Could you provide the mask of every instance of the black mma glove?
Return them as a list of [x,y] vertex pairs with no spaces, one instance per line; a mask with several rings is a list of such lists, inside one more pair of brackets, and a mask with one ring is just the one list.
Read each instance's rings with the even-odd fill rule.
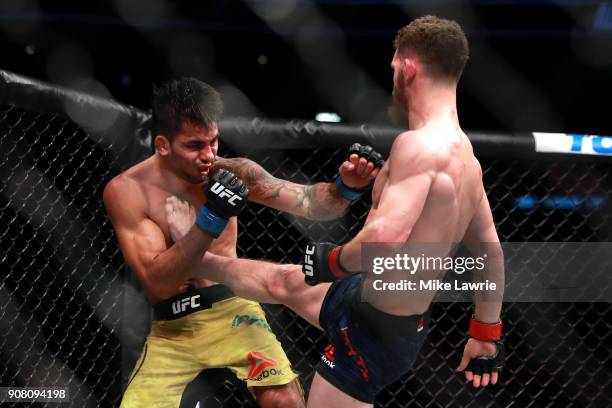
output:
[[[375,167],[381,168],[384,164],[384,160],[382,155],[374,150],[371,146],[367,145],[363,146],[358,143],[354,143],[349,149],[345,159],[348,160],[352,154],[357,154],[361,158],[373,163]],[[358,200],[367,190],[369,186],[359,189],[351,188],[344,183],[340,175],[336,178],[336,182],[338,193],[347,200],[354,201]]]
[[242,181],[232,173],[223,169],[214,172],[210,178],[205,193],[207,197],[207,202],[199,211],[195,221],[196,225],[204,231],[216,238],[220,235],[228,222],[230,217],[236,216],[246,207],[249,191]]
[[339,258],[342,248],[331,243],[323,242],[319,243],[311,242],[305,246],[304,256],[302,266],[302,270],[305,276],[305,282],[310,285],[315,285],[321,282],[331,282],[349,276],[349,272],[343,269],[339,262]]
[[358,143],[354,143],[349,149],[346,158],[348,160],[352,154],[357,154],[361,159],[362,157],[368,161],[373,163],[375,167],[382,168],[384,164],[384,160],[382,155],[374,150],[372,146],[366,145],[361,145]]
[[502,339],[494,342],[497,350],[495,355],[489,356],[483,356],[476,358],[472,358],[468,364],[466,371],[471,371],[475,375],[480,375],[495,372],[501,373],[505,359],[505,347]]
[[497,351],[495,355],[489,356],[483,356],[476,358],[472,358],[468,364],[466,371],[472,371],[474,375],[481,375],[486,373],[501,372],[505,358],[505,346],[501,338],[502,332],[502,322],[492,323],[484,323],[480,322],[473,317],[470,322],[469,335],[473,338],[480,341],[490,341],[495,343]]

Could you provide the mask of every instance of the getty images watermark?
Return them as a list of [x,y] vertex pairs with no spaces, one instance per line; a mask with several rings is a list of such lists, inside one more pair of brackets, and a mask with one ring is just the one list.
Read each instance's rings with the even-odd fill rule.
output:
[[373,280],[373,289],[378,291],[391,290],[406,290],[410,291],[421,290],[457,290],[461,291],[480,290],[495,291],[498,284],[487,279],[480,282],[465,282],[457,279],[445,282],[439,279],[426,278],[425,274],[432,271],[435,276],[439,275],[438,271],[451,271],[459,275],[476,271],[481,272],[485,270],[488,253],[478,257],[464,256],[453,257],[449,256],[427,256],[423,253],[416,256],[405,253],[397,254],[391,257],[374,257],[372,261],[371,270],[374,275],[381,275],[387,271],[397,272],[402,271],[411,276],[418,275],[418,280],[402,279],[398,282],[387,282],[382,278]]
[[415,244],[362,244],[362,271],[367,273],[362,288],[362,299],[366,301],[374,300],[378,304],[387,300],[396,304],[398,300],[409,302],[451,302],[496,301],[519,302],[612,302],[612,243],[604,242],[551,242],[514,242],[510,243],[485,243],[465,245],[457,243]]
[[455,243],[411,244],[366,244],[362,246],[362,268],[367,274],[363,288],[364,300],[376,299],[379,304],[381,300],[396,302],[400,300],[410,301],[473,301],[476,294],[483,300],[498,300],[503,298],[503,256],[499,246],[487,245],[474,245],[467,247]]

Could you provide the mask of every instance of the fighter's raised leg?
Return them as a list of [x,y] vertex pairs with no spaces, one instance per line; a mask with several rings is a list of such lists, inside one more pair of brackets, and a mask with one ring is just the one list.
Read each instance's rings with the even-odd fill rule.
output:
[[[278,264],[265,261],[232,258],[217,255],[207,252],[196,269],[192,271],[192,279],[207,279],[226,285],[238,296],[263,303],[284,304],[313,325],[320,328],[319,317],[322,302],[330,284],[322,284],[314,287],[306,284],[300,265]],[[188,203],[174,196],[167,198],[165,208],[171,237],[175,241],[183,237],[190,228],[194,221],[194,213]]]
[[303,274],[300,265],[282,264],[246,259],[229,258],[207,253],[204,257],[200,268],[197,273],[198,277],[210,279],[230,287],[235,294],[242,297],[264,303],[284,304],[311,324],[320,328],[319,315],[323,300],[331,284],[323,284],[315,286],[310,286],[305,283]]

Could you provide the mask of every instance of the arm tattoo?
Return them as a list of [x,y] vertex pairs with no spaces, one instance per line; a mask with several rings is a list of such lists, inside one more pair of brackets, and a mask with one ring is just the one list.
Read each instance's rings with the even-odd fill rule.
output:
[[328,220],[336,218],[344,213],[351,202],[338,194],[336,184],[334,183],[318,183],[310,186],[304,186],[308,189],[310,204],[307,218],[319,220]]
[[235,158],[227,159],[218,157],[215,168],[223,168],[233,172],[245,182],[249,189],[252,196],[256,197],[256,201],[260,201],[276,208],[280,207],[284,210],[307,218],[319,220],[333,219],[343,214],[350,202],[338,195],[335,183],[319,183],[312,185],[304,185],[294,183],[274,177],[261,166],[251,160],[243,158]]

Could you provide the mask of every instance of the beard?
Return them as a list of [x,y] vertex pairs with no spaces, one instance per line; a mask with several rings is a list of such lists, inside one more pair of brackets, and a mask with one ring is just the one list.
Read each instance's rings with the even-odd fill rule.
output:
[[400,78],[400,85],[394,85],[392,103],[388,110],[388,115],[392,123],[397,126],[402,127],[408,127],[408,114],[407,109],[408,103],[407,96],[405,90],[403,78]]

